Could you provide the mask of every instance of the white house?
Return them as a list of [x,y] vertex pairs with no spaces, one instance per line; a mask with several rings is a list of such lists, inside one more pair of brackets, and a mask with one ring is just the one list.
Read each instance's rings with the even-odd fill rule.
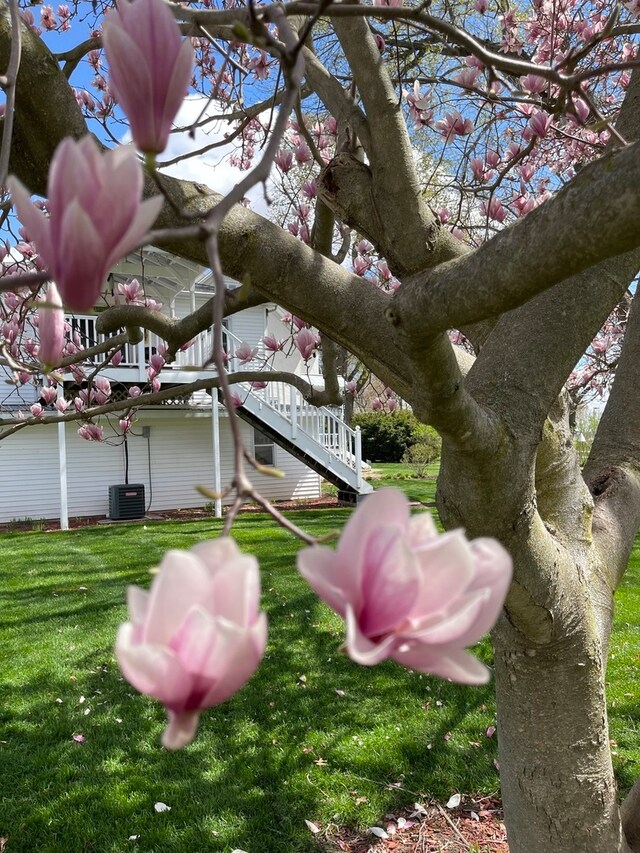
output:
[[[216,373],[200,369],[211,353],[211,331],[206,332],[159,373],[163,388],[175,388],[175,396],[158,406],[140,409],[134,426],[126,439],[103,418],[106,442],[88,442],[76,434],[80,423],[33,425],[0,442],[0,524],[23,518],[59,518],[63,528],[73,516],[107,516],[120,512],[119,495],[125,503],[140,484],[145,490],[130,499],[147,512],[203,506],[207,501],[194,487],[201,484],[219,491],[232,477],[232,446],[228,415],[215,393],[201,391],[186,397],[180,394],[180,387]],[[322,476],[337,485],[343,498],[354,501],[371,488],[362,478],[359,434],[349,429],[335,410],[311,408],[296,389],[280,383],[269,383],[264,389],[236,386],[244,405],[239,408],[245,445],[263,465],[278,467],[286,477],[272,478],[250,470],[250,477],[265,497],[278,500],[318,498]],[[109,279],[110,295],[115,295],[118,283],[137,278],[144,286],[145,294],[163,304],[163,312],[180,319],[212,297],[213,289],[204,270],[156,249],[147,249],[138,257],[131,256],[117,266]],[[262,339],[267,333],[281,340],[288,332],[282,321],[283,312],[274,305],[261,305],[231,316],[226,323],[226,349],[231,359],[242,341],[260,349],[249,369],[257,369],[264,359]],[[116,393],[126,395],[131,385],[146,385],[148,358],[162,342],[149,332],[140,344],[127,346],[121,363],[102,372]],[[15,421],[16,410],[39,400],[40,389],[33,382],[14,391],[7,385],[0,417],[0,430]],[[95,328],[97,314],[68,317],[86,347],[104,341]],[[295,350],[286,357],[280,353],[274,369],[292,371],[318,382],[317,367],[307,365]],[[58,393],[73,398],[75,385],[72,373],[66,373]],[[220,501],[214,509],[221,514]],[[111,421],[117,427],[118,414]]]

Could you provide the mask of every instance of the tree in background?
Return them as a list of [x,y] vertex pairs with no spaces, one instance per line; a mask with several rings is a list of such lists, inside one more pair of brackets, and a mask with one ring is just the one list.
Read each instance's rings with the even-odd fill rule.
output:
[[[164,57],[165,100],[154,89],[158,58],[148,47],[144,18],[133,43],[101,27],[106,3],[24,9],[10,2],[0,14],[0,53],[6,102],[0,163],[1,183],[11,171],[31,192],[45,196],[49,176],[48,226],[28,212],[28,192],[11,183],[24,226],[3,262],[3,360],[18,385],[46,369],[53,388],[62,370],[81,374],[86,342],[67,337],[52,319],[56,294],[36,295],[53,269],[66,307],[83,307],[73,275],[100,280],[114,254],[137,246],[147,225],[124,178],[110,207],[120,206],[117,230],[96,197],[85,197],[82,180],[95,174],[97,150],[83,143],[84,171],[49,174],[53,153],[63,138],[82,139],[91,131],[110,149],[128,128],[122,110],[135,110],[147,167],[143,195],[165,200],[153,228],[143,239],[212,269],[219,288],[212,304],[179,322],[163,316],[134,291],[99,315],[99,332],[117,335],[98,348],[107,364],[145,328],[166,339],[165,361],[215,320],[214,360],[227,400],[235,377],[224,374],[221,321],[225,312],[274,301],[291,313],[290,337],[305,359],[322,345],[325,387],[302,386],[314,402],[341,401],[338,348],[343,348],[443,437],[437,500],[443,525],[500,540],[514,559],[514,576],[503,614],[493,631],[502,794],[512,853],[620,853],[640,850],[640,785],[636,784],[619,809],[607,728],[605,676],[615,590],[621,581],[640,521],[640,310],[630,288],[640,266],[640,79],[636,65],[639,5],[565,0],[508,6],[479,0],[471,4],[320,4],[302,1],[265,6],[208,2],[170,8],[196,53],[190,90],[209,99],[245,178],[224,198],[206,185],[170,176],[160,153],[168,132],[166,105],[182,87],[183,49],[176,39]],[[605,356],[610,393],[583,471],[571,440],[569,387],[599,381]],[[85,431],[100,439],[97,417],[122,410],[125,431],[134,403],[112,400],[96,376],[79,407]],[[271,180],[285,186],[291,200],[279,227],[242,203],[252,187]],[[52,410],[53,396],[2,433],[3,438],[32,424],[76,418],[79,411]],[[157,364],[150,364],[149,385],[134,398],[135,407],[162,399]],[[249,493],[240,450],[233,484],[240,502]],[[223,293],[222,271],[244,283],[236,295]],[[214,119],[204,111],[190,129],[212,128]],[[192,155],[201,158],[222,140],[214,137]],[[68,217],[62,208],[75,191],[79,200]],[[42,299],[38,325],[31,322],[34,300]],[[147,8],[137,0],[124,17]]]

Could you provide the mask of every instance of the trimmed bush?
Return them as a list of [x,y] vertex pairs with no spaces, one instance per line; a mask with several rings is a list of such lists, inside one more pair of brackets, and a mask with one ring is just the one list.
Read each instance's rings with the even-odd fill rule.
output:
[[432,428],[428,427],[429,433],[424,436],[416,443],[407,449],[403,455],[402,462],[412,468],[414,475],[418,478],[423,478],[427,476],[429,466],[436,461],[440,457],[441,449],[441,440],[438,434]]
[[410,412],[406,410],[399,410],[393,413],[377,412],[370,412],[355,414],[352,420],[352,427],[360,426],[362,434],[362,450],[363,458],[375,462],[401,462],[406,451],[413,445],[417,444],[425,437],[431,435],[437,435],[432,429],[423,424]]

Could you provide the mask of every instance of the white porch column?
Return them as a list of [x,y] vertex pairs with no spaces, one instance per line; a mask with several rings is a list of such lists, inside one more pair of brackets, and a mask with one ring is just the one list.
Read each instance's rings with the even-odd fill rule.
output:
[[[221,472],[220,449],[219,410],[217,388],[211,388],[212,400],[212,429],[213,451],[214,475],[214,490],[219,494],[221,491]],[[215,500],[215,517],[218,518],[222,517],[222,501],[220,497]]]
[[363,479],[362,468],[362,455],[361,432],[360,426],[356,426],[355,431],[355,454],[356,478],[356,484],[358,489],[362,488]]
[[289,385],[289,405],[290,411],[291,433],[291,438],[295,439],[297,436],[298,416],[297,395],[297,390],[293,385]]
[[[65,422],[58,422],[57,427],[59,465],[60,505],[60,528],[63,530],[69,530],[68,505],[68,495],[66,447]],[[64,396],[63,383],[58,383],[57,388],[57,394],[58,400]]]

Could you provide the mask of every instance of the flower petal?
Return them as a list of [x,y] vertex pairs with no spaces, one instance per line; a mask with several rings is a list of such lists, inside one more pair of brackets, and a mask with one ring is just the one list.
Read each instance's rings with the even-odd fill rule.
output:
[[209,574],[205,567],[197,557],[187,551],[171,550],[164,555],[159,572],[155,577],[150,592],[149,609],[145,626],[144,641],[148,643],[167,643],[181,626],[191,608],[210,599],[211,584]]
[[388,635],[379,642],[375,643],[362,633],[359,626],[354,612],[351,606],[347,605],[345,618],[347,631],[346,646],[349,656],[357,663],[368,666],[374,665],[391,656],[396,644],[396,637],[392,634]]
[[218,619],[218,644],[216,648],[216,666],[218,670],[217,680],[202,701],[202,707],[208,707],[222,703],[239,690],[254,673],[258,666],[265,650],[267,635],[267,621],[266,614],[260,613],[254,625],[248,630],[222,619]]
[[421,585],[411,615],[412,620],[425,623],[450,610],[454,602],[466,592],[474,577],[474,562],[471,549],[462,531],[456,530],[423,542],[421,547],[414,549],[420,567]]
[[347,595],[342,586],[344,575],[336,552],[325,546],[314,546],[299,550],[297,558],[297,566],[300,573],[318,596],[340,615],[344,617],[347,600]]
[[136,625],[144,622],[147,616],[149,607],[149,592],[135,585],[130,585],[127,589],[127,603],[131,619]]
[[399,663],[406,667],[431,674],[465,684],[483,684],[488,682],[490,678],[490,671],[472,655],[463,649],[438,649],[432,646],[426,646],[418,643],[411,644],[407,647],[402,647],[393,653],[392,657]]
[[176,657],[164,646],[149,644],[137,644],[133,642],[134,625],[125,622],[119,629],[116,640],[115,653],[121,670],[125,678],[138,690],[154,697],[166,705],[180,707],[191,691],[193,681],[184,670]]
[[141,203],[134,219],[122,238],[109,254],[106,263],[108,269],[138,246],[157,218],[163,205],[163,197],[155,196]]
[[61,227],[59,244],[55,250],[57,260],[56,281],[61,296],[68,307],[78,311],[85,311],[92,307],[98,299],[106,272],[103,266],[104,249],[102,240],[85,212],[74,199],[65,210]]
[[368,496],[350,517],[343,531],[337,551],[344,575],[341,585],[350,601],[358,608],[361,604],[361,576],[365,563],[365,553],[370,535],[383,527],[393,527],[403,532],[407,532],[409,519],[409,503],[405,495],[397,489],[381,489]]
[[197,731],[200,716],[198,711],[185,711],[178,714],[168,709],[168,723],[162,737],[162,743],[165,748],[172,750],[180,749],[189,744],[193,739]]
[[438,620],[429,625],[422,628],[419,625],[406,634],[423,643],[463,647],[472,644],[481,638],[484,632],[478,633],[477,628],[479,617],[489,597],[488,590],[478,590],[469,594],[455,603],[455,609]]
[[395,527],[383,527],[369,536],[364,553],[364,564],[361,577],[363,605],[357,615],[360,628],[369,637],[379,636],[393,629],[401,622],[406,619],[412,608],[419,589],[420,580],[417,562],[407,544],[402,538],[403,534]]
[[26,228],[38,251],[47,266],[51,267],[54,256],[52,249],[50,233],[50,223],[43,213],[34,206],[29,192],[17,178],[10,176],[7,180],[7,186],[10,192],[18,217]]

